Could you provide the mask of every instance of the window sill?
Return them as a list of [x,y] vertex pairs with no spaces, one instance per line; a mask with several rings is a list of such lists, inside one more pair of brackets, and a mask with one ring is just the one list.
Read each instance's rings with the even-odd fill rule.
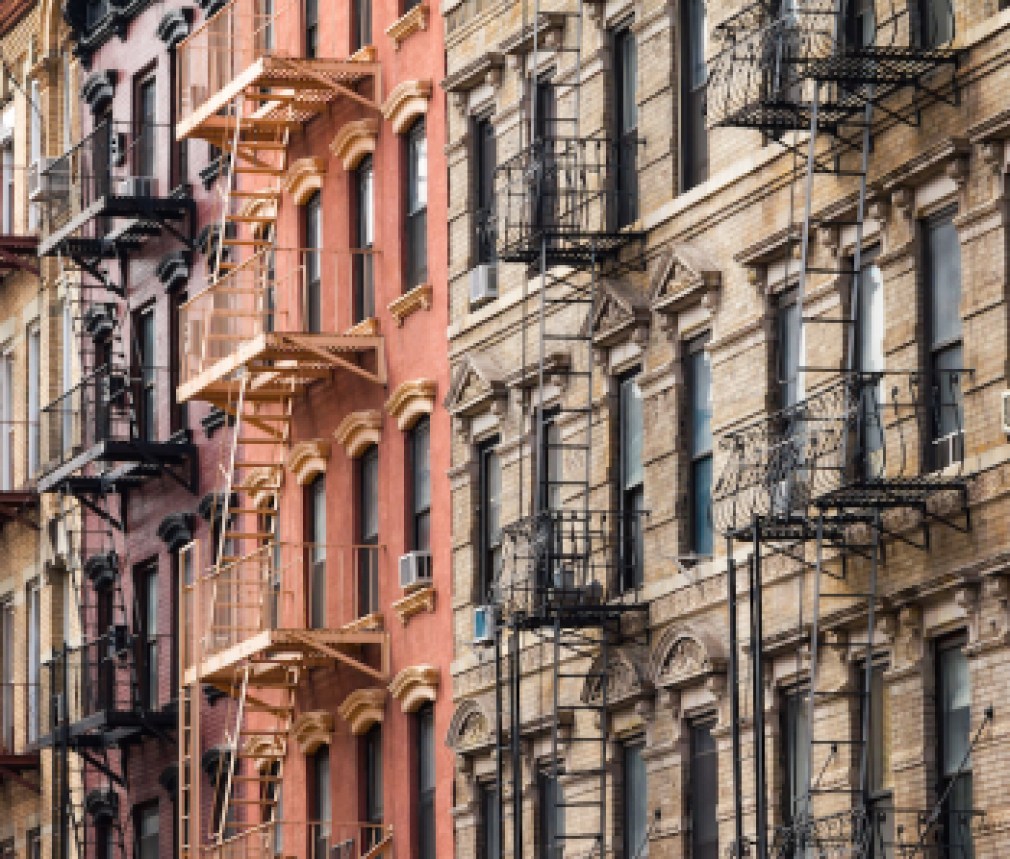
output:
[[415,287],[389,304],[387,308],[397,321],[397,326],[402,326],[405,319],[412,314],[421,310],[430,310],[432,306],[433,288],[429,282]]
[[392,603],[392,607],[405,627],[411,618],[425,611],[433,612],[435,608],[435,589],[431,586],[426,586],[411,593]]
[[429,18],[429,8],[427,4],[421,3],[407,12],[385,30],[386,35],[393,39],[396,50],[400,49],[402,43],[413,33],[427,30]]

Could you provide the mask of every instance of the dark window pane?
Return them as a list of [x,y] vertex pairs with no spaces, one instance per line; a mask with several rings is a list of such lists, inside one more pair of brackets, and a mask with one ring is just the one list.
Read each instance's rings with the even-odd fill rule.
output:
[[643,425],[641,392],[634,377],[621,379],[620,386],[620,447],[621,483],[622,489],[627,490],[641,484],[643,478],[642,461],[642,439]]
[[413,517],[413,547],[418,550],[427,550],[429,546],[429,525],[431,502],[430,473],[430,426],[427,419],[422,419],[412,430],[410,436],[412,509]]
[[309,593],[309,617],[311,628],[325,628],[326,614],[326,559],[327,527],[325,479],[321,474],[310,485],[308,492],[309,512],[308,510],[310,571],[311,579]]
[[482,444],[478,452],[480,463],[480,550],[481,598],[489,602],[491,588],[500,573],[501,555],[501,476],[499,459],[496,451],[497,437]]
[[426,705],[417,714],[418,758],[418,853],[419,859],[435,859],[435,759],[434,714],[432,706]]
[[306,331],[319,333],[322,329],[321,308],[321,259],[319,251],[323,244],[320,194],[317,192],[305,203],[303,216],[304,220],[304,267],[306,298],[305,317]]
[[944,808],[945,837],[951,857],[958,859],[972,859],[974,853],[971,833],[973,796],[970,749],[971,735],[971,693],[969,667],[962,640],[941,645],[937,654],[937,716],[939,740],[938,771],[940,796],[947,792]]
[[934,349],[961,338],[962,326],[960,311],[961,285],[960,242],[952,220],[949,216],[926,225],[926,263],[929,281],[930,321],[930,345]]
[[359,616],[370,614],[378,609],[378,555],[376,549],[372,548],[378,544],[378,449],[373,445],[363,453],[359,460],[358,469],[358,522],[360,547],[358,551],[358,608]]
[[706,179],[708,171],[708,147],[705,104],[707,81],[707,33],[706,10],[704,0],[686,0],[682,5],[682,82],[681,92],[683,129],[681,136],[683,167],[684,190],[688,190]]
[[565,823],[563,801],[563,794],[561,786],[551,773],[545,771],[538,774],[538,807],[539,820],[538,859],[560,859],[564,850]]
[[309,58],[317,57],[318,47],[318,0],[305,0],[304,12],[305,32],[305,56]]
[[711,454],[693,460],[691,468],[691,502],[692,550],[699,555],[712,555],[714,547],[714,534],[712,512],[712,494],[713,462]]
[[784,296],[779,308],[777,322],[778,364],[777,368],[780,403],[781,408],[790,408],[797,403],[800,395],[799,370],[801,355],[801,331],[800,308],[794,292]]
[[624,746],[623,767],[623,803],[624,854],[627,859],[637,859],[643,855],[647,839],[648,818],[647,805],[647,777],[642,745],[635,744]]
[[712,723],[699,723],[691,727],[691,739],[690,805],[692,854],[693,859],[718,859],[718,825],[716,817],[719,790],[718,773],[718,754],[715,741],[711,733]]
[[355,51],[372,43],[372,13],[371,0],[354,0],[354,35],[352,47]]
[[474,122],[473,131],[475,203],[474,208],[474,243],[477,264],[492,262],[496,257],[495,238],[493,232],[493,222],[495,201],[494,176],[496,165],[496,140],[493,126],[490,117],[483,117]]
[[483,848],[480,854],[484,859],[500,859],[499,841],[500,835],[500,813],[497,790],[495,784],[481,786],[480,792],[481,828],[481,837],[480,842]]
[[427,187],[428,183],[427,164],[427,148],[426,129],[423,121],[418,121],[408,133],[407,144],[406,245],[406,288],[409,289],[424,283],[427,277]]
[[374,243],[374,175],[372,158],[369,156],[364,159],[356,170],[356,248],[358,252],[354,256],[354,321],[359,322],[375,315],[374,296],[374,275],[373,258],[370,252]]
[[[366,734],[364,740],[365,775],[364,794],[364,822],[377,825],[382,823],[384,814],[383,791],[383,776],[382,769],[383,763],[381,727],[375,724]],[[381,840],[377,828],[370,833],[370,837],[365,839],[367,847],[369,840],[373,844]]]
[[786,780],[784,796],[784,815],[787,823],[793,822],[803,813],[809,778],[809,748],[808,698],[806,692],[797,692],[786,697],[784,718],[785,722],[784,748],[786,767]]
[[626,28],[617,32],[614,37],[614,48],[616,119],[615,140],[617,159],[617,226],[621,227],[633,222],[638,217],[637,134],[637,49],[635,39],[630,29]]

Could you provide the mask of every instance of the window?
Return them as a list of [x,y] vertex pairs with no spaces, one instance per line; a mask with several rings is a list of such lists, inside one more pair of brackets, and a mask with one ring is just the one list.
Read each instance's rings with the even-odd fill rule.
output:
[[954,32],[953,4],[948,0],[918,0],[919,30],[920,47],[928,49],[938,47],[947,43],[953,38]]
[[353,282],[354,291],[353,310],[355,323],[375,316],[373,248],[374,244],[374,177],[372,156],[366,156],[355,170],[355,244]]
[[435,757],[434,712],[432,705],[428,704],[422,707],[416,714],[418,753],[418,829],[417,834],[418,842],[415,855],[420,859],[435,859],[436,851],[435,807]]
[[377,549],[379,529],[378,474],[378,448],[373,444],[360,457],[358,463],[358,523],[359,531],[358,608],[359,616],[363,617],[378,610],[378,553]]
[[371,727],[363,738],[364,791],[363,802],[364,810],[363,821],[372,826],[364,839],[366,848],[372,847],[382,839],[380,830],[384,816],[383,793],[383,772],[382,735],[380,725],[376,724]]
[[41,678],[41,596],[39,583],[36,581],[29,584],[26,591],[28,624],[27,635],[28,665],[28,717],[27,736],[30,743],[38,740],[39,734],[41,710],[40,684]]
[[306,523],[308,528],[307,540],[310,565],[309,573],[310,579],[308,593],[308,615],[310,628],[317,629],[326,628],[326,581],[327,529],[325,477],[318,474],[306,489],[307,513]]
[[158,859],[159,853],[159,810],[157,802],[148,805],[142,806],[134,810],[133,816],[135,829],[135,837],[134,856],[138,859]]
[[311,791],[309,813],[314,845],[312,857],[327,857],[329,853],[329,845],[332,814],[330,761],[330,751],[328,745],[323,745],[310,757],[311,781]]
[[140,566],[136,571],[134,582],[139,613],[139,634],[141,651],[140,681],[141,685],[140,692],[142,702],[147,709],[155,709],[160,705],[159,694],[158,623],[158,569],[156,560]]
[[420,2],[420,0],[403,0],[402,7],[402,13],[400,14],[405,14],[410,11],[417,6]]
[[3,188],[1,206],[2,204],[2,230],[5,235],[13,234],[14,214],[14,153],[11,145],[2,149]]
[[353,11],[352,52],[359,50],[364,47],[372,44],[372,11],[371,0],[353,0]]
[[39,326],[35,325],[28,329],[27,379],[28,385],[27,403],[28,409],[28,466],[29,474],[33,475],[38,471],[40,464],[40,397],[41,375],[41,338]]
[[711,394],[711,363],[706,348],[709,338],[707,334],[688,342],[687,347],[687,382],[689,405],[690,505],[691,551],[696,554],[710,556],[713,552],[712,488],[713,470],[711,415],[712,411]]
[[873,3],[868,0],[853,0],[846,8],[844,14],[844,45],[857,49],[864,48],[874,45],[877,28]]
[[868,769],[869,807],[873,845],[871,859],[889,859],[893,856],[894,824],[891,788],[891,737],[890,710],[885,683],[886,664],[878,663],[872,667],[867,725],[869,733],[867,755]]
[[884,298],[881,272],[875,261],[880,249],[876,247],[863,252],[861,259],[861,270],[858,276],[855,336],[856,368],[860,375],[858,394],[860,398],[860,425],[861,437],[858,441],[858,461],[866,478],[875,478],[883,472],[883,420],[886,403],[884,380],[875,376],[884,370],[883,340],[884,336]]
[[716,813],[719,793],[718,768],[718,752],[712,733],[715,721],[707,720],[692,724],[690,730],[690,766],[689,807],[691,831],[692,859],[718,859],[719,853],[718,826]]
[[964,859],[972,859],[974,852],[971,828],[973,795],[971,748],[971,689],[968,662],[964,650],[965,638],[958,636],[938,642],[936,650],[937,676],[936,714],[938,742],[938,775],[937,796],[946,797],[943,809],[944,824],[943,829],[948,855]]
[[644,747],[642,743],[625,744],[623,751],[622,808],[624,858],[629,859],[638,859],[646,854],[648,837],[648,816],[647,805],[648,801],[646,768],[643,753]]
[[135,92],[134,115],[134,128],[135,142],[133,150],[133,175],[153,178],[156,174],[156,93],[156,78],[150,75],[137,82]]
[[136,412],[137,432],[140,439],[146,441],[155,441],[157,437],[156,368],[155,349],[155,329],[154,306],[151,305],[137,313],[134,318],[136,327],[134,343],[137,370],[134,375],[137,392]]
[[778,299],[776,318],[776,338],[777,345],[776,364],[778,399],[778,406],[782,409],[790,409],[798,403],[802,395],[799,375],[802,347],[800,309],[797,291],[793,289],[782,294]]
[[808,707],[809,703],[808,694],[803,690],[798,690],[786,695],[783,715],[784,721],[783,759],[785,778],[783,794],[783,818],[787,826],[791,824],[804,812],[810,773]]
[[495,193],[494,180],[496,165],[496,139],[493,125],[489,115],[474,120],[472,126],[473,189],[474,193],[473,250],[476,264],[492,263],[496,258],[496,243],[493,226],[495,211]]
[[501,570],[502,537],[501,532],[501,472],[497,448],[498,438],[496,437],[481,444],[478,450],[478,477],[479,491],[478,502],[479,538],[478,542],[479,590],[479,599],[486,603],[491,602],[492,588],[497,580]]
[[304,9],[304,44],[306,58],[316,58],[318,50],[318,32],[319,28],[318,17],[318,0],[305,0]]
[[540,506],[542,511],[557,512],[561,510],[561,499],[563,459],[563,449],[560,434],[560,428],[557,421],[558,410],[543,411],[540,444],[540,463],[539,467],[540,495]]
[[429,551],[430,545],[431,493],[430,470],[430,423],[428,418],[421,418],[411,430],[408,437],[410,471],[411,513],[411,544],[414,550]]
[[11,752],[14,748],[14,667],[15,663],[14,644],[14,622],[15,618],[13,601],[7,600],[0,604],[0,696],[0,747]]
[[634,222],[638,216],[637,134],[637,48],[634,35],[628,25],[613,34],[615,85],[615,134],[616,158],[617,226],[622,227]]
[[[29,148],[30,154],[29,163],[33,165],[39,163],[42,155],[42,106],[39,81],[32,78],[30,86],[30,100],[28,105],[29,119]],[[29,229],[35,230],[39,225],[39,204],[28,202],[28,213]]]
[[534,115],[532,119],[531,135],[533,142],[534,156],[540,163],[540,180],[533,202],[533,226],[538,227],[548,227],[556,221],[558,212],[559,194],[555,161],[557,143],[555,139],[555,90],[549,73],[537,79],[534,92]]
[[274,0],[256,0],[256,14],[258,18],[256,51],[258,55],[270,55],[274,48]]
[[405,286],[408,290],[425,282],[427,278],[427,146],[425,122],[423,118],[415,122],[407,134],[406,142],[407,162],[406,178],[407,182],[405,228],[406,245]]
[[323,242],[320,192],[313,193],[303,207],[304,263],[306,305],[304,309],[306,330],[313,333],[318,333],[322,331],[321,284],[321,261],[320,252]]
[[483,849],[478,854],[486,859],[501,859],[500,842],[500,811],[497,788],[495,783],[483,783],[479,789],[480,815],[481,824],[480,837],[480,843]]
[[2,424],[0,428],[0,487],[5,490],[14,489],[15,437],[14,396],[14,356],[10,351],[0,355],[0,420]]
[[539,820],[537,843],[537,859],[554,859],[561,856],[564,846],[565,821],[562,786],[549,769],[538,772],[537,789]]
[[682,125],[681,142],[683,190],[688,190],[706,180],[708,173],[708,142],[706,124],[707,55],[707,25],[705,0],[686,0],[682,5],[682,24],[681,113]]
[[61,391],[64,396],[60,409],[62,443],[60,447],[64,455],[69,454],[73,447],[74,411],[66,406],[70,399],[67,395],[73,389],[73,346],[74,340],[73,317],[74,310],[72,302],[69,297],[64,299],[62,312],[61,367]]
[[96,859],[114,859],[117,852],[115,845],[111,823],[103,821],[95,824]]
[[[26,833],[27,853],[27,859],[42,859],[42,843],[41,830],[38,828],[33,828]],[[156,857],[157,853],[152,854],[141,854],[138,859],[147,859],[148,855]]]
[[643,585],[644,557],[641,524],[644,502],[642,455],[643,421],[641,392],[636,379],[638,373],[637,369],[619,378],[618,441],[619,493],[620,521],[621,525],[620,546],[621,555],[619,588],[624,592]]
[[962,323],[960,311],[961,283],[960,243],[953,222],[953,212],[947,212],[923,224],[926,289],[926,315],[929,334],[928,372],[930,377],[931,421],[929,439],[932,444],[932,455],[927,458],[935,469],[964,459],[963,405],[960,378],[963,364]]

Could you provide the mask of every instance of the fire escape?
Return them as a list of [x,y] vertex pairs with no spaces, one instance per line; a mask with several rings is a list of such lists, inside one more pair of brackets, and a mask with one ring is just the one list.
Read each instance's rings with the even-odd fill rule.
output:
[[[224,168],[218,182],[222,216],[213,233],[212,271],[207,288],[182,306],[180,401],[201,400],[224,410],[234,422],[223,443],[212,547],[192,547],[180,614],[183,649],[180,698],[181,856],[272,855],[283,842],[283,852],[321,858],[338,849],[341,856],[378,856],[390,846],[391,832],[364,824],[297,820],[284,816],[281,792],[298,694],[311,668],[338,668],[357,681],[384,682],[389,672],[388,637],[361,598],[379,563],[378,548],[282,542],[278,533],[293,411],[311,385],[351,378],[383,386],[387,377],[381,336],[339,333],[330,300],[341,293],[341,279],[331,257],[320,250],[278,247],[277,222],[292,137],[310,120],[339,107],[374,114],[381,100],[379,65],[367,58],[340,59],[308,55],[297,27],[302,7],[287,1],[266,8],[241,0],[233,0],[179,44],[178,136],[206,140],[221,151]],[[226,694],[229,709],[224,747],[217,756],[214,799],[201,801],[201,689],[210,686]],[[318,584],[324,579],[340,598],[323,600]]]
[[130,493],[151,480],[170,480],[193,490],[198,457],[186,431],[173,432],[159,406],[158,392],[169,390],[171,368],[154,363],[153,344],[129,322],[126,281],[129,260],[152,237],[168,234],[190,248],[194,204],[187,186],[168,187],[173,148],[170,126],[104,120],[61,156],[39,165],[30,178],[30,196],[45,212],[38,254],[57,258],[71,318],[69,340],[62,343],[78,363],[75,380],[41,410],[38,491],[55,495],[82,636],[80,643],[66,643],[45,666],[47,697],[44,703],[41,746],[55,748],[53,821],[61,856],[128,855],[125,825],[129,753],[150,737],[171,743],[177,719],[167,706],[172,695],[159,682],[153,654],[159,644],[144,633],[139,593],[123,586],[132,565],[127,540]]
[[[715,521],[727,540],[734,793],[735,797],[733,856],[946,857],[968,856],[958,846],[980,812],[951,806],[954,797],[940,795],[929,809],[880,808],[871,798],[873,677],[879,613],[886,604],[888,548],[929,551],[931,528],[969,529],[962,382],[972,374],[968,367],[890,369],[860,353],[860,322],[871,310],[860,297],[864,226],[874,135],[899,125],[919,126],[924,108],[940,102],[957,105],[959,53],[954,46],[954,13],[950,3],[911,4],[812,1],[793,4],[753,2],[715,28],[719,47],[711,67],[708,107],[709,126],[756,129],[792,153],[789,217],[782,244],[782,260],[793,260],[787,280],[797,288],[800,327],[818,331],[819,342],[838,345],[837,368],[799,365],[795,403],[725,432],[718,443],[724,463],[714,489]],[[813,604],[801,609],[799,628],[809,639],[809,666],[804,669],[807,764],[791,820],[774,829],[769,825],[764,684],[772,643],[765,634],[763,567],[770,559],[794,563],[801,571]],[[844,688],[821,676],[826,634],[844,635],[858,657],[858,679]],[[829,277],[851,285],[842,319],[803,316],[804,293]],[[809,238],[819,228],[854,229],[854,260],[821,261]],[[747,549],[749,634],[742,643],[738,624],[736,548]],[[813,212],[821,185],[848,191],[851,204],[840,216]],[[741,676],[752,692],[748,720],[741,717]],[[744,771],[753,777],[753,804],[742,799]],[[972,746],[993,714],[988,709],[972,728]],[[753,732],[753,754],[745,758],[742,736],[748,723]],[[917,516],[919,531],[910,535],[899,522]],[[852,775],[844,785],[831,772],[846,768]]]
[[[524,433],[519,454],[519,516],[502,527],[502,561],[491,582],[490,605],[477,608],[477,640],[493,650],[495,669],[495,741],[499,855],[521,857],[530,839],[521,786],[525,767],[534,766],[548,788],[539,796],[537,826],[549,855],[605,856],[613,852],[618,821],[610,818],[612,676],[620,648],[642,648],[647,634],[648,604],[641,599],[635,572],[641,573],[643,511],[618,509],[606,488],[593,485],[593,464],[607,436],[594,405],[593,316],[602,302],[601,278],[620,278],[641,267],[644,238],[632,223],[636,194],[620,169],[640,143],[583,128],[583,33],[588,21],[582,1],[563,12],[543,13],[538,0],[523,7],[521,39],[528,41],[519,126],[520,149],[500,162],[495,173],[496,210],[488,229],[494,235],[498,262],[525,266],[521,324],[522,370],[532,381],[522,401]],[[550,49],[561,64],[556,82],[543,79],[540,58],[547,27],[561,27]],[[525,761],[527,741],[540,730],[551,737],[547,760]],[[560,404],[546,406],[555,385],[566,391]],[[535,663],[544,676],[533,680]]]

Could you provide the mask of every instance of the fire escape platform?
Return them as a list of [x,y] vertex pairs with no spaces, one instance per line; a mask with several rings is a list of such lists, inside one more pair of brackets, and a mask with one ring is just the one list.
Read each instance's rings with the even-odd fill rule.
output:
[[0,782],[6,772],[23,773],[38,770],[41,764],[41,758],[38,750],[18,753],[10,752],[4,749],[0,749]]
[[[243,129],[299,127],[324,111],[332,101],[344,98],[374,109],[378,109],[380,63],[364,61],[272,56],[258,58],[226,84],[208,96],[202,104],[176,124],[178,139],[197,138],[221,144],[235,131],[235,119],[226,115],[230,104],[239,96],[245,95],[261,104],[254,114],[239,118]],[[373,97],[364,96],[355,89],[365,80],[374,80]]]
[[[297,668],[303,669],[335,666],[341,664],[377,680],[389,681],[389,636],[387,632],[371,630],[266,629],[202,660],[198,671],[194,668],[187,669],[184,682],[190,685],[198,680],[227,690],[237,681],[250,663],[256,666],[249,679],[250,686],[275,686],[283,683],[286,669]],[[376,646],[379,650],[378,666],[362,658],[361,647]]]
[[[115,489],[117,484],[128,483],[138,483],[149,477],[159,474],[163,466],[181,466],[193,461],[197,451],[195,445],[179,441],[153,442],[134,440],[104,440],[71,457],[38,480],[38,492],[43,493],[57,491],[63,488],[82,491],[93,491],[103,488]],[[80,476],[81,469],[96,461],[121,464],[102,476]]]
[[17,490],[0,490],[0,526],[9,522],[20,522],[38,530],[39,523],[28,515],[33,511],[37,512],[39,505],[39,493],[33,488]]
[[166,710],[139,711],[135,710],[105,709],[97,711],[72,722],[67,726],[58,726],[52,733],[41,737],[37,745],[41,748],[53,747],[62,741],[80,749],[100,749],[124,746],[147,735],[161,735],[176,728],[178,716],[174,711]]
[[38,236],[32,235],[0,234],[0,274],[16,270],[20,270],[36,276],[39,272],[37,259],[38,249]]
[[208,342],[221,341],[235,337],[245,340],[229,354],[178,387],[179,402],[197,399],[220,405],[235,402],[241,383],[235,372],[245,368],[252,380],[244,395],[248,402],[280,403],[296,389],[330,377],[336,373],[348,373],[380,385],[386,384],[386,370],[382,336],[287,333],[262,333],[247,340],[243,336],[212,332],[205,335]]

